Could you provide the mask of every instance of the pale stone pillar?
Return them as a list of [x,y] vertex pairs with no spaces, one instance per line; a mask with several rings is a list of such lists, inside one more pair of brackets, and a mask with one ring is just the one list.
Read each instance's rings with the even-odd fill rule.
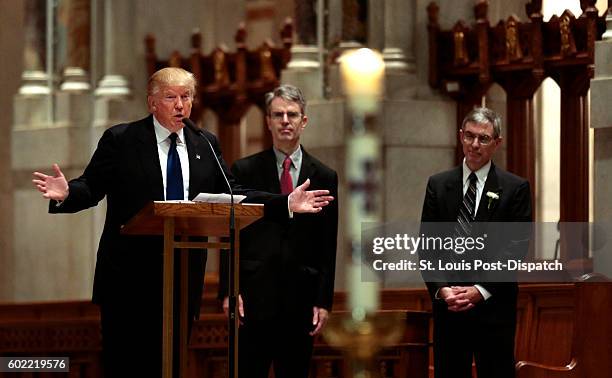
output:
[[18,92],[23,95],[33,95],[50,94],[50,89],[48,86],[48,75],[46,71],[46,0],[25,0],[25,17],[24,60],[24,69],[22,75],[22,85]]
[[323,2],[320,0],[295,0],[294,5],[294,10],[295,42],[291,49],[291,59],[281,77],[283,82],[292,84],[301,88],[307,99],[321,98],[323,95],[323,84],[321,66],[322,53],[323,45],[320,36],[322,21]]
[[604,40],[608,40],[612,39],[612,9],[609,9],[606,15],[606,30],[602,36],[603,41]]
[[385,68],[387,72],[416,72],[415,61],[413,48],[416,5],[415,0],[384,0],[384,9],[385,13],[384,26],[384,33],[385,37],[383,55],[385,63]]
[[[612,168],[612,158],[609,153],[612,149],[612,113],[608,108],[609,97],[612,93],[612,67],[610,63],[612,58],[612,15],[609,11],[606,18],[607,29],[603,36],[603,41],[596,42],[595,55],[595,77],[591,82],[591,126],[594,130],[593,194],[593,219],[595,224],[612,219],[612,209],[609,199],[612,194],[612,177],[609,172]],[[603,235],[595,233],[592,237],[599,242],[591,243],[594,247],[593,254],[594,271],[606,274],[612,277],[612,237],[608,235]],[[594,230],[603,230],[599,227]]]
[[110,0],[104,0],[104,12],[103,16],[104,32],[104,75],[98,84],[95,94],[98,96],[117,97],[130,95],[129,78],[128,68],[132,66],[128,60],[133,59],[134,46],[131,45],[133,38],[124,38],[134,34],[133,20],[134,10],[134,5],[133,1]]
[[591,237],[592,241],[593,270],[612,278],[612,234],[609,227],[612,216],[612,203],[610,199],[612,195],[612,154],[612,112],[609,107],[609,100],[612,95],[612,48],[612,16],[609,12],[606,18],[607,29],[603,41],[596,42],[595,49],[595,77],[591,82],[591,126],[594,130],[593,173],[593,220],[598,227],[594,227]]
[[60,89],[64,91],[85,91],[90,89],[89,77],[90,57],[90,11],[91,7],[90,0],[65,0],[65,19],[67,31],[67,61],[63,73],[62,83]]

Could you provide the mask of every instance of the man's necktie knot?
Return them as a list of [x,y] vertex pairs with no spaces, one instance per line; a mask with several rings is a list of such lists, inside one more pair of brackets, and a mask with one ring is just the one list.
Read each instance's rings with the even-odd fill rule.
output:
[[289,170],[291,166],[292,162],[291,158],[288,156],[287,155],[283,162],[283,169],[285,170]]
[[178,134],[176,133],[171,133],[169,136],[170,141],[171,139],[171,146],[172,144],[176,145],[177,137],[178,139]]

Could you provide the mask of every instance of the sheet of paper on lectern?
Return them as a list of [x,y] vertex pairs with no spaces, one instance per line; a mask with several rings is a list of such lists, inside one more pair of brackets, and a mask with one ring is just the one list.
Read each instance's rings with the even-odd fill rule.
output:
[[[217,194],[209,193],[200,193],[192,200],[195,202],[219,203],[231,203],[231,196],[226,193]],[[243,195],[234,195],[234,203],[239,203],[247,197]]]

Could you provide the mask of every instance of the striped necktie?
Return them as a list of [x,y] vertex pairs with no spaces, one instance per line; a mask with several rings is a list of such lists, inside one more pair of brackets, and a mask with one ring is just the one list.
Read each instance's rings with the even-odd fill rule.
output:
[[471,228],[470,223],[474,221],[475,217],[476,199],[476,192],[477,176],[472,172],[469,176],[469,186],[464,196],[457,218],[457,222],[456,233],[460,236],[467,236],[471,235]]

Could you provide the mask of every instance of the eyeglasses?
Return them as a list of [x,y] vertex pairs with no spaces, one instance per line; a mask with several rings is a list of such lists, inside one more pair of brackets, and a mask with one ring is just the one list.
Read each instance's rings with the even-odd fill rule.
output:
[[301,113],[297,112],[289,111],[291,112],[283,112],[277,111],[279,112],[274,111],[276,112],[271,112],[271,118],[276,121],[280,121],[284,120],[285,114],[290,122],[296,122],[300,120],[302,115]]
[[492,142],[493,142],[495,138],[491,136],[484,134],[486,135],[476,135],[469,132],[464,132],[463,135],[463,142],[467,143],[468,144],[472,144],[475,139],[478,139],[479,143],[484,146],[488,145]]

